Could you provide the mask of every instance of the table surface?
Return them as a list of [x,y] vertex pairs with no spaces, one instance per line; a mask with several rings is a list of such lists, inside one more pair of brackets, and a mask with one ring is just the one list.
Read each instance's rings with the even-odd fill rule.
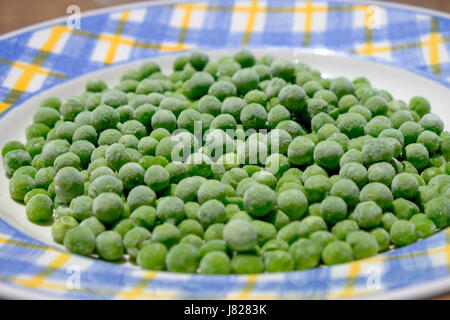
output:
[[[70,5],[78,5],[83,13],[84,11],[134,2],[142,2],[138,0],[32,0],[15,0],[13,1],[0,1],[0,34],[15,30],[29,25],[66,15],[66,8]],[[413,5],[446,12],[450,14],[450,1],[446,0],[396,0],[395,2]],[[435,299],[450,300],[450,293],[449,293],[432,298]],[[385,1],[389,3],[394,1]]]

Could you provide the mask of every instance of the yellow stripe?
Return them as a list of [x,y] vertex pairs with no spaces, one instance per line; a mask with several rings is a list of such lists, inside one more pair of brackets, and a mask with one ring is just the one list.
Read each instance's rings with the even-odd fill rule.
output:
[[6,110],[12,105],[4,102],[0,102],[0,114],[4,112]]
[[258,6],[258,1],[255,0],[251,2],[250,7],[248,7],[248,16],[244,37],[241,44],[246,45],[250,41],[251,35],[252,34],[256,19],[257,13],[262,12],[264,12],[260,10],[265,8],[263,8]]
[[66,253],[61,253],[60,255],[51,262],[49,264],[43,271],[27,281],[26,281],[22,284],[28,287],[33,288],[41,285],[45,279],[46,278],[52,273],[57,270],[61,267],[70,259],[70,255]]
[[[118,30],[118,33],[111,38],[111,43],[104,62],[106,64],[110,64],[114,62],[114,60],[118,46],[120,42],[121,37],[120,34],[120,30]],[[129,18],[130,14],[130,10],[125,10],[127,11],[123,11],[120,18],[119,25],[125,24]]]
[[340,298],[344,298],[352,296],[354,292],[354,288],[356,280],[357,277],[360,271],[360,264],[362,264],[359,261],[350,263],[349,268],[349,272],[346,284],[342,292],[338,295]]
[[247,276],[247,281],[244,287],[238,296],[233,299],[238,300],[247,300],[250,298],[251,294],[256,282],[257,282],[258,276],[257,274],[252,274]]
[[[16,82],[13,87],[14,90],[22,91],[26,91],[35,74],[37,73],[48,72],[42,69],[36,65],[30,65],[25,69],[19,78]],[[45,43],[41,48],[41,50],[48,51],[50,52],[55,46],[60,38],[67,28],[60,26],[56,26],[52,28],[52,29],[49,37]]]
[[303,30],[307,33],[311,32],[312,22],[312,16],[314,11],[314,7],[311,2],[312,1],[307,1],[305,5],[305,30]]
[[440,37],[438,32],[434,32],[430,34],[430,38],[428,42],[430,54],[430,59],[431,65],[436,65],[440,64],[439,51],[439,44],[443,41]]
[[133,300],[141,296],[144,292],[146,286],[156,277],[158,273],[155,271],[149,271],[144,274],[144,275],[142,280],[138,282],[136,286],[132,289],[130,291],[126,291],[118,294],[123,297],[122,298],[122,299],[127,300]]

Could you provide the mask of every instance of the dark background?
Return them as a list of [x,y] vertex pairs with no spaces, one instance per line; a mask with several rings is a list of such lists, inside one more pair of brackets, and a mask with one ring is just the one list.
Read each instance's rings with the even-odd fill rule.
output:
[[[36,23],[66,15],[66,8],[70,5],[78,5],[83,13],[84,11],[134,2],[142,2],[138,0],[0,0],[0,34],[8,32]],[[450,0],[396,0],[395,2],[424,7],[445,12],[450,14]],[[450,300],[450,293],[435,298],[440,299]],[[379,1],[382,2],[393,2],[395,1]]]

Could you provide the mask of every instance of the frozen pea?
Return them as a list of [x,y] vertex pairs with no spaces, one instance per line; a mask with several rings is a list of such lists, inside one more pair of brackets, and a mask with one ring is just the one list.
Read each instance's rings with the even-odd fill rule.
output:
[[376,116],[369,121],[366,126],[366,133],[374,137],[378,137],[382,131],[386,130],[391,128],[392,126],[391,122],[389,118],[385,116]]
[[237,254],[233,257],[231,261],[231,265],[232,273],[241,274],[253,274],[260,273],[264,271],[264,264],[262,258],[257,255],[251,254],[245,254]]
[[322,175],[314,175],[307,179],[305,183],[305,191],[308,202],[319,202],[323,200],[330,191],[332,187],[331,182],[329,178]]
[[51,228],[51,235],[55,242],[62,244],[64,240],[65,235],[69,230],[74,228],[78,226],[79,225],[77,221],[72,217],[68,216],[62,216],[58,218],[57,218],[53,224]]
[[334,225],[332,229],[332,233],[335,237],[336,239],[345,241],[350,233],[360,230],[358,225],[355,221],[351,220],[343,220],[338,222]]
[[160,243],[148,243],[141,248],[137,257],[137,262],[142,268],[150,270],[166,270],[166,262],[165,262],[168,251],[164,245]]
[[130,161],[130,157],[126,150],[125,146],[122,145],[118,143],[114,143],[106,148],[105,153],[105,158],[107,163],[110,168],[116,171],[117,171],[125,164]]
[[1,153],[3,158],[9,152],[15,150],[24,150],[25,152],[26,148],[25,146],[22,142],[14,140],[12,141],[8,141],[7,144],[6,142],[2,148],[2,152]]
[[152,238],[152,242],[159,242],[163,244],[167,247],[169,248],[176,244],[180,241],[181,237],[181,234],[178,228],[172,224],[168,223],[164,223],[157,226],[153,229]]
[[130,219],[129,218],[125,218],[116,223],[113,228],[113,231],[117,232],[122,238],[123,238],[125,234],[136,226],[134,222]]
[[311,140],[304,137],[297,137],[289,144],[288,151],[288,157],[291,163],[298,165],[304,165],[308,164],[312,162],[315,151],[315,144]]
[[125,249],[128,254],[134,259],[136,259],[138,255],[140,250],[152,240],[153,240],[153,235],[146,229],[142,227],[137,226],[127,232],[123,238],[122,242]]
[[85,169],[89,166],[92,154],[94,152],[95,148],[94,144],[88,141],[82,140],[78,141],[73,142],[69,149],[69,152],[73,153],[78,156],[80,160],[81,168]]
[[387,212],[382,215],[381,222],[382,227],[389,232],[391,228],[395,221],[399,220],[398,219],[392,212]]
[[405,220],[399,220],[394,222],[390,230],[390,236],[393,243],[397,246],[404,246],[416,242],[417,238],[415,226],[412,222]]
[[432,199],[428,201],[425,205],[425,213],[428,218],[433,221],[435,225],[439,228],[444,228],[449,225],[450,209],[450,199],[445,197],[440,196]]
[[409,106],[411,110],[415,111],[421,116],[423,116],[429,112],[431,108],[429,101],[425,98],[420,96],[414,96],[409,102]]
[[157,213],[154,207],[144,205],[139,207],[132,211],[129,218],[134,225],[136,226],[140,226],[148,229],[152,229],[155,226],[156,222]]
[[352,247],[346,242],[339,240],[335,240],[328,243],[322,252],[321,256],[323,261],[327,265],[332,265],[344,263],[348,262],[353,260],[353,254]]
[[350,233],[347,237],[346,242],[352,247],[353,257],[356,259],[360,259],[372,256],[378,252],[379,248],[378,243],[375,237],[371,233],[364,231],[357,231]]
[[305,108],[306,104],[306,94],[302,87],[298,85],[287,85],[281,89],[278,95],[281,104],[287,108],[291,112],[296,113],[300,112]]
[[30,154],[26,151],[21,149],[16,149],[8,152],[3,156],[3,166],[8,176],[12,176],[15,172],[15,171],[24,166],[28,166],[31,165],[31,161],[32,161]]
[[286,120],[290,120],[290,113],[288,109],[282,105],[278,104],[270,109],[270,110],[267,117],[268,126],[273,129],[274,128],[281,122]]
[[215,199],[211,199],[203,203],[199,208],[197,212],[197,217],[201,224],[206,227],[217,223],[226,222],[226,214],[225,207],[222,203]]
[[264,262],[266,271],[271,273],[274,272],[285,272],[294,270],[295,265],[291,254],[283,250],[272,250],[264,253]]
[[385,251],[385,250],[389,248],[390,242],[390,237],[389,232],[384,229],[380,227],[372,230],[370,233],[376,240],[378,244],[379,252]]
[[444,192],[446,188],[450,183],[450,176],[449,176],[445,174],[440,174],[430,179],[428,186],[429,186],[435,189],[440,193]]
[[248,213],[255,217],[260,217],[265,215],[271,211],[275,206],[277,201],[275,193],[268,187],[264,185],[254,185],[245,191],[244,196],[244,207]]
[[419,143],[412,143],[408,145],[405,148],[404,152],[406,160],[412,164],[416,168],[419,170],[424,168],[428,165],[429,161],[429,155],[428,151],[424,145]]
[[179,244],[172,247],[169,251],[166,257],[166,262],[168,271],[174,272],[189,273],[193,273],[197,271],[198,264],[200,259],[199,251],[196,247],[189,244]]
[[302,217],[305,213],[308,207],[308,201],[303,192],[296,190],[292,189],[281,192],[278,196],[278,200],[277,201],[278,207],[292,219],[298,219]]
[[197,193],[197,198],[199,203],[201,204],[209,200],[215,199],[219,201],[224,201],[225,197],[225,185],[219,181],[215,180],[207,180],[202,183],[199,187]]
[[351,163],[347,163],[342,166],[339,172],[339,176],[342,178],[351,180],[360,188],[361,188],[366,184],[367,180],[367,174],[368,176],[367,170],[362,164],[354,162],[349,162]]
[[71,152],[67,152],[57,157],[54,162],[54,167],[57,172],[61,169],[66,167],[70,167],[74,168],[78,170],[81,170],[81,161],[79,157],[75,154]]
[[343,199],[339,197],[333,196],[329,196],[323,200],[320,207],[320,213],[322,217],[326,222],[331,223],[335,223],[346,218],[347,212],[347,205]]
[[355,182],[349,179],[340,179],[335,183],[334,183],[330,191],[330,195],[340,197],[346,202],[347,206],[351,208],[355,206],[359,201],[359,191],[358,187]]
[[229,274],[231,271],[231,263],[229,258],[224,252],[218,251],[213,251],[205,253],[200,262],[199,269],[199,273],[204,274]]
[[309,269],[317,266],[320,260],[320,249],[315,242],[309,239],[299,239],[291,245],[289,252],[291,253],[293,260],[295,264],[295,269],[298,270]]
[[118,178],[122,181],[124,190],[130,190],[139,185],[142,185],[144,181],[144,176],[145,172],[141,165],[137,163],[131,162],[123,165],[120,169],[118,174]]
[[75,198],[70,202],[70,215],[78,221],[82,221],[92,216],[93,214],[93,199],[87,196],[82,195]]
[[380,162],[378,163],[372,164],[368,169],[368,178],[369,182],[377,182],[387,185],[385,186],[390,186],[393,178],[394,178],[395,174],[395,170],[391,164],[387,162]]
[[114,128],[116,127],[120,119],[120,115],[118,111],[111,107],[103,104],[95,108],[92,112],[91,119],[91,123],[94,128],[99,132],[103,131],[107,129]]
[[309,230],[307,225],[305,223],[298,221],[294,221],[289,223],[280,229],[277,235],[277,239],[279,240],[283,240],[291,244],[297,240],[301,238],[307,238],[309,234]]
[[267,119],[267,113],[263,106],[257,103],[252,103],[247,105],[241,110],[240,115],[240,120],[246,130],[250,128],[255,129],[255,130],[265,128],[265,124]]
[[96,251],[102,259],[109,261],[113,261],[118,260],[122,258],[123,252],[122,238],[117,232],[113,231],[105,231],[101,233],[96,237]]
[[170,176],[168,172],[162,166],[158,165],[154,165],[149,168],[146,170],[144,178],[145,184],[149,186],[152,190],[156,191],[160,191],[167,187],[169,184]]
[[53,212],[53,201],[46,195],[42,194],[38,194],[33,197],[27,202],[26,209],[26,214],[28,218],[31,222],[38,223],[46,222],[52,218]]
[[92,216],[92,217],[86,219],[80,222],[80,226],[85,227],[86,227],[95,235],[93,236],[98,236],[101,232],[105,231],[105,227],[96,217]]
[[328,231],[322,230],[312,233],[309,237],[309,239],[313,241],[319,248],[321,252],[322,252],[325,247],[331,242],[335,240],[336,240],[336,238],[333,234]]
[[237,220],[232,220],[226,224],[223,230],[223,238],[227,244],[232,249],[238,251],[246,251],[254,249],[257,243],[257,233],[254,227],[248,222],[243,220],[239,220],[235,219]]
[[48,192],[46,190],[39,188],[35,188],[37,189],[33,189],[26,193],[25,198],[24,196],[24,201],[25,205],[27,204],[30,199],[36,195],[40,194],[44,195],[49,196]]
[[405,145],[408,145],[416,142],[418,137],[423,131],[423,129],[421,125],[413,121],[409,121],[405,122],[398,128],[403,135],[404,137],[404,141]]
[[176,223],[180,222],[185,216],[185,210],[183,201],[179,198],[171,196],[167,196],[169,197],[164,197],[159,199],[157,206],[156,213],[159,220],[163,222]]
[[255,220],[251,222],[251,224],[256,231],[257,235],[257,241],[258,245],[263,246],[267,241],[275,238],[277,233],[277,231],[275,227],[270,223],[258,220]]
[[379,206],[383,209],[387,208],[390,204],[393,199],[393,196],[389,188],[383,184],[377,182],[371,183],[366,185],[361,189],[360,194],[360,202],[369,201],[373,201]]
[[317,164],[323,167],[328,169],[333,170],[339,167],[339,161],[344,152],[340,144],[334,141],[322,141],[315,147],[314,152],[314,159]]
[[290,220],[289,218],[283,211],[279,210],[275,210],[270,213],[264,217],[265,220],[273,224],[277,230],[279,230],[283,227],[288,224]]
[[360,227],[364,229],[368,229],[376,227],[381,223],[382,215],[382,209],[373,201],[366,201],[364,202],[360,202],[355,208],[353,215],[354,218]]
[[65,233],[64,240],[64,245],[68,251],[77,254],[88,256],[94,252],[96,243],[94,234],[92,232],[89,228],[82,226],[79,226],[72,228]]
[[88,194],[90,197],[95,198],[99,195],[103,193],[109,193],[107,192],[118,194],[116,195],[121,195],[123,191],[123,185],[120,179],[114,176],[110,175],[103,175],[96,179],[91,183],[89,187]]
[[413,202],[402,198],[399,198],[392,201],[391,207],[392,211],[396,216],[398,218],[407,220],[416,214],[418,214],[420,210],[418,206]]
[[405,172],[397,175],[393,178],[391,187],[392,193],[395,198],[400,198],[411,199],[415,197],[417,193],[419,185],[417,180],[414,175]]
[[179,223],[178,228],[179,229],[181,234],[183,237],[189,234],[193,234],[203,238],[204,232],[203,226],[197,221],[192,219],[186,219],[184,220]]
[[415,215],[411,217],[410,222],[412,222],[415,226],[416,232],[418,237],[421,238],[425,238],[432,235],[433,234],[437,231],[437,227],[436,226],[431,219],[430,219],[424,214],[420,213]]
[[116,221],[120,218],[124,211],[124,205],[122,200],[117,194],[113,193],[102,193],[94,199],[92,207],[93,213],[101,223],[112,223]]
[[363,157],[361,151],[360,151],[356,149],[350,149],[342,155],[341,160],[340,158],[339,166],[342,167],[346,164],[352,162],[363,164]]
[[70,203],[72,199],[84,194],[84,177],[77,169],[70,167],[63,168],[56,174],[54,182],[55,182],[55,189],[56,195],[61,202],[65,203]]
[[390,161],[394,155],[394,148],[392,144],[387,138],[378,138],[367,141],[366,144],[362,148],[362,153],[364,161],[364,164],[369,165],[375,163],[375,162]]

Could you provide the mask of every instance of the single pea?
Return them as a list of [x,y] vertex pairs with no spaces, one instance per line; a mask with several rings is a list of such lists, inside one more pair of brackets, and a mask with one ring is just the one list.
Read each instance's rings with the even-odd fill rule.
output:
[[353,216],[360,227],[364,229],[368,229],[376,227],[381,223],[382,213],[382,209],[373,201],[364,201],[366,202],[361,202],[356,206],[354,211]]
[[135,260],[138,256],[139,252],[143,247],[149,243],[152,238],[152,234],[146,229],[142,227],[137,226],[127,232],[123,238],[123,246],[128,254]]
[[197,271],[198,266],[200,258],[199,251],[197,248],[189,244],[179,244],[172,247],[169,251],[166,257],[166,262],[168,271],[174,272],[189,273],[193,273]]
[[394,154],[394,148],[387,138],[378,138],[367,141],[366,143],[362,148],[362,153],[364,160],[364,164],[369,165],[378,162],[386,161],[389,162],[393,158]]
[[281,105],[285,106],[290,112],[294,113],[298,113],[302,111],[306,105],[306,94],[303,88],[298,85],[287,85],[281,89],[278,95]]
[[246,251],[254,249],[257,243],[257,233],[255,229],[249,222],[242,220],[232,220],[226,224],[223,230],[223,238],[229,247],[234,250],[239,251]]
[[353,251],[351,246],[346,242],[339,240],[334,240],[327,244],[323,251],[321,256],[323,261],[326,265],[332,265],[344,263],[348,262],[353,260]]
[[277,201],[275,193],[268,187],[264,185],[254,185],[245,191],[244,196],[244,207],[248,213],[255,217],[260,217],[265,215],[271,211],[275,206]]
[[430,219],[424,214],[420,213],[413,216],[410,220],[415,226],[417,236],[420,238],[425,238],[432,235],[433,234],[437,231],[437,227],[436,226],[431,219]]
[[156,224],[157,213],[154,207],[144,205],[139,207],[132,211],[130,215],[130,220],[134,225],[143,227],[148,229],[152,229]]
[[[331,181],[328,177],[321,175],[313,175],[306,180],[305,185],[305,191],[307,199],[309,203],[318,202],[322,201],[327,195],[330,191],[332,187]],[[305,172],[306,175],[306,169]]]
[[283,240],[291,244],[297,240],[301,238],[307,238],[309,234],[309,230],[307,225],[305,223],[298,221],[294,221],[289,223],[280,229],[277,235],[277,240]]
[[99,195],[103,193],[114,193],[118,195],[122,195],[123,189],[123,185],[120,179],[115,176],[111,175],[104,175],[95,179],[90,185],[88,190],[88,194],[90,197],[95,198]]
[[84,194],[84,177],[79,171],[74,168],[70,167],[65,167],[58,171],[55,177],[55,187],[56,195],[61,202],[66,203],[70,203],[72,199]]
[[113,261],[118,260],[122,258],[123,252],[122,238],[117,232],[113,231],[105,231],[101,233],[96,237],[96,250],[100,257],[101,258],[108,261]]
[[347,215],[347,205],[343,199],[339,197],[333,196],[329,196],[323,200],[320,207],[320,213],[322,217],[326,222],[331,223],[335,223],[344,219]]
[[204,274],[229,274],[231,271],[231,263],[229,258],[224,252],[218,251],[211,251],[204,254],[200,262],[199,269],[199,273]]
[[285,272],[294,270],[294,262],[291,254],[283,250],[271,250],[264,253],[264,262],[266,271],[271,273],[274,272]]
[[64,240],[64,245],[68,251],[77,254],[88,256],[94,252],[96,243],[94,234],[92,232],[89,228],[81,226],[76,227],[72,228],[65,233]]
[[410,109],[415,111],[421,116],[422,116],[428,113],[431,109],[429,101],[425,98],[420,96],[415,96],[409,101],[409,105]]
[[355,206],[359,201],[359,191],[358,187],[355,182],[349,179],[340,179],[335,183],[334,183],[330,191],[330,196],[336,196],[342,198],[346,202],[347,206],[351,208]]
[[93,204],[93,213],[97,218],[100,222],[107,223],[112,223],[118,220],[123,213],[124,209],[124,205],[122,200],[117,194],[113,193],[102,193],[94,199]]
[[412,143],[408,145],[405,148],[404,152],[406,160],[412,164],[419,170],[424,168],[428,165],[429,161],[429,155],[428,151],[424,145],[419,143]]
[[253,274],[260,273],[264,271],[264,264],[262,259],[260,256],[253,254],[247,254],[241,253],[243,254],[237,254],[232,258],[231,263],[231,267],[232,273],[241,274]]
[[369,201],[374,201],[377,205],[383,209],[388,208],[393,198],[391,191],[388,187],[383,184],[376,182],[370,183],[366,185],[361,189],[360,194],[360,202]]
[[169,248],[176,244],[180,241],[181,237],[181,234],[178,228],[172,224],[168,223],[163,223],[163,224],[156,226],[153,231],[152,236],[152,242],[159,242],[163,244],[167,247]]
[[156,214],[159,220],[163,222],[177,223],[181,221],[185,216],[185,210],[183,201],[176,197],[170,196],[168,197],[160,198],[160,199],[157,205]]
[[313,241],[317,246],[320,250],[321,253],[325,247],[331,242],[335,240],[336,240],[336,238],[333,234],[328,231],[322,230],[320,230],[313,233],[309,236],[309,239]]
[[202,204],[207,201],[210,200],[215,199],[219,201],[224,201],[225,197],[225,185],[219,181],[215,180],[208,180],[204,182],[203,182],[198,189],[197,194],[197,198],[199,203]]
[[346,242],[352,247],[353,257],[356,259],[360,259],[372,256],[378,253],[379,248],[378,243],[375,237],[371,233],[364,231],[357,231],[350,233],[347,237]]
[[393,166],[389,163],[387,162],[380,162],[378,163],[372,164],[368,169],[368,178],[369,182],[377,182],[387,185],[385,186],[390,186],[393,179],[395,175],[395,170]]
[[142,268],[150,270],[166,270],[166,262],[165,262],[168,251],[164,245],[160,243],[148,243],[141,248],[137,257],[137,262]]
[[332,233],[336,238],[336,239],[345,241],[348,235],[353,232],[359,230],[359,226],[358,225],[355,221],[351,220],[342,220],[335,224],[332,229]]
[[53,214],[53,201],[46,195],[42,194],[38,194],[31,198],[28,202],[26,206],[26,214],[29,220],[35,223],[45,222],[51,219]]
[[438,196],[428,201],[425,205],[425,213],[428,218],[431,219],[438,228],[444,228],[449,225],[450,221],[449,217],[450,217],[450,199],[442,196]]
[[417,238],[415,226],[413,223],[406,220],[397,220],[392,226],[390,230],[390,236],[393,243],[397,246],[404,246],[416,242]]
[[420,211],[419,207],[413,202],[405,199],[403,198],[398,198],[393,201],[392,202],[391,207],[392,211],[396,216],[397,218],[402,219],[408,220],[409,219],[416,214],[418,214]]
[[69,230],[74,228],[78,226],[79,225],[77,221],[72,217],[68,216],[62,216],[58,218],[57,218],[53,224],[51,228],[52,239],[53,238],[55,242],[62,244],[64,240],[65,235]]
[[71,200],[70,205],[70,215],[78,221],[82,221],[92,216],[93,216],[93,199],[87,196],[82,195],[75,198]]

